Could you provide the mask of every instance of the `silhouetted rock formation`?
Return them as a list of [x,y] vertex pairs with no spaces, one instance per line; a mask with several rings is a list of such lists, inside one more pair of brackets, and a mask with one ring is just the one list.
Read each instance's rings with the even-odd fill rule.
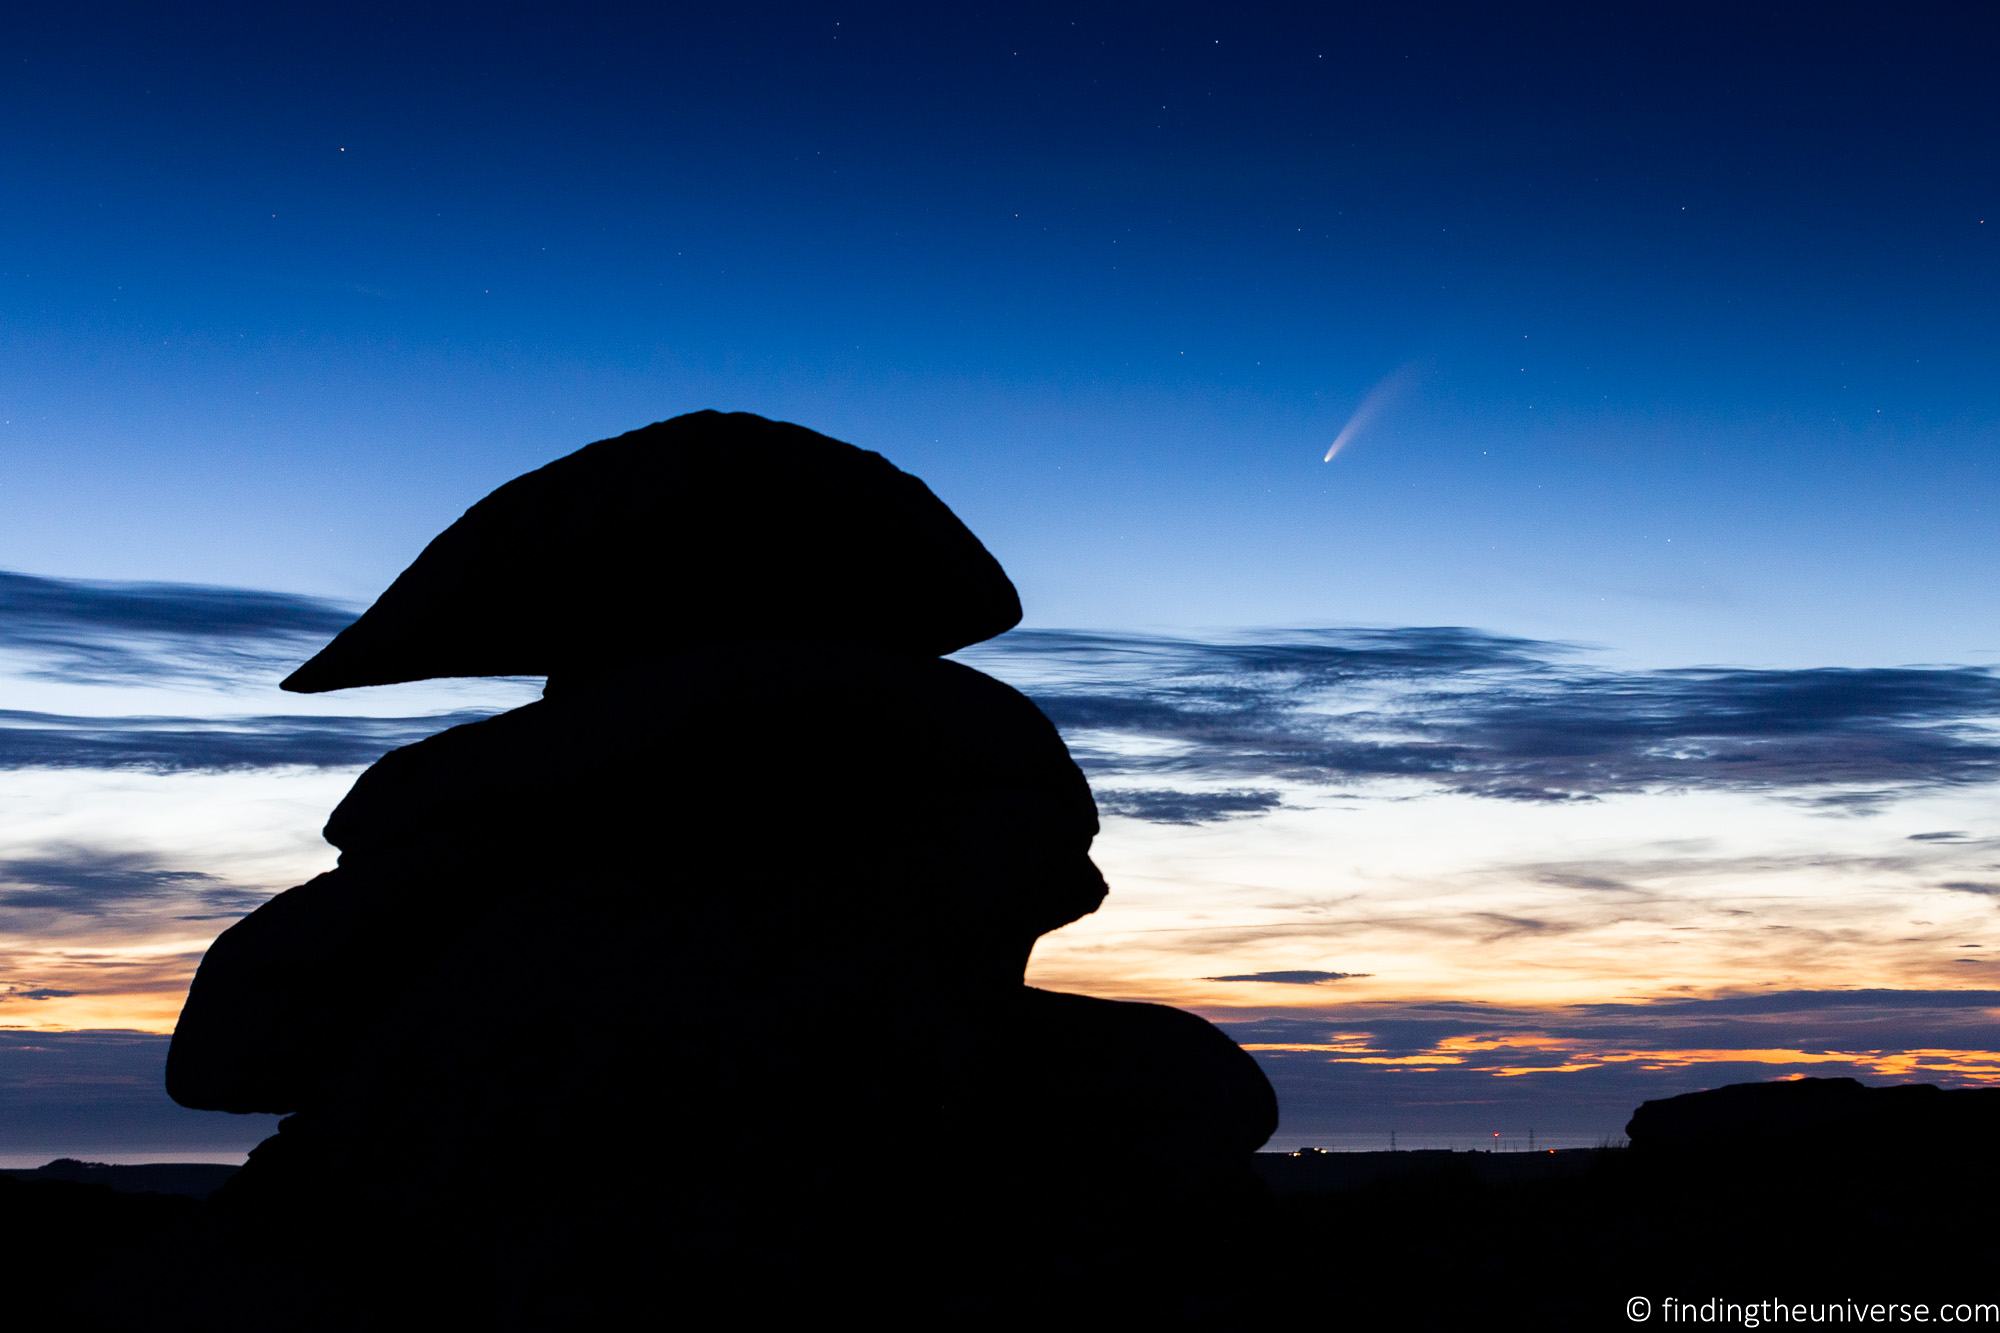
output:
[[729,641],[822,639],[927,655],[947,653],[1002,633],[1021,619],[1017,594],[995,559],[925,485],[879,456],[793,425],[741,413],[697,412],[591,445],[500,487],[438,536],[367,612],[283,683],[290,691],[313,692],[447,676],[565,675],[642,664],[675,647]]
[[[439,537],[373,608],[286,683],[308,691],[450,674],[551,673],[542,701],[393,752],[362,776],[326,827],[339,867],[265,905],[218,938],[197,974],[169,1054],[169,1092],[191,1107],[294,1113],[217,1200],[253,1253],[268,1235],[289,1237],[214,1321],[305,1320],[288,1291],[337,1327],[392,1289],[417,1292],[406,1314],[518,1327],[583,1326],[665,1280],[779,1311],[848,1291],[879,1314],[1101,1297],[1135,1255],[1157,1265],[1192,1234],[1181,1219],[1248,1184],[1247,1157],[1274,1128],[1276,1102],[1250,1057],[1194,1015],[1023,988],[1034,939],[1096,909],[1106,889],[1088,854],[1098,823],[1088,786],[1048,719],[1011,687],[935,655],[1008,629],[1020,615],[1011,585],[988,553],[920,483],[869,452],[752,416],[700,413],[600,443],[502,487]],[[933,1143],[955,1163],[944,1177],[913,1146]],[[1190,1291],[1219,1278],[1190,1254]]]
[[1651,1155],[1754,1155],[1770,1161],[1792,1155],[1837,1155],[1846,1161],[1883,1156],[1903,1157],[1914,1150],[2000,1160],[2000,1088],[1945,1089],[1927,1084],[1868,1087],[1851,1078],[1809,1078],[1734,1085],[1646,1102],[1637,1109],[1626,1130],[1633,1149]]

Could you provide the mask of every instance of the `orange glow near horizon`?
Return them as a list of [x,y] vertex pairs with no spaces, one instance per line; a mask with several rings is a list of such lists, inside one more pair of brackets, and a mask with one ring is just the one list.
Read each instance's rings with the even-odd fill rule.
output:
[[[1710,1065],[1752,1064],[1782,1067],[1840,1065],[1886,1078],[2000,1083],[2000,1050],[1933,1048],[1901,1050],[1808,1051],[1790,1048],[1591,1049],[1588,1039],[1523,1034],[1516,1036],[1474,1035],[1441,1038],[1428,1052],[1392,1056],[1349,1045],[1313,1043],[1245,1043],[1248,1051],[1330,1055],[1329,1063],[1395,1066],[1461,1066],[1497,1077],[1518,1077],[1531,1074],[1582,1072],[1612,1064],[1635,1064],[1644,1069],[1662,1071]],[[1511,1055],[1536,1051],[1563,1051],[1571,1056],[1558,1064],[1485,1063],[1474,1058],[1477,1054]],[[1798,1072],[1785,1077],[1808,1076]]]
[[[1102,910],[1037,942],[1027,982],[1050,989],[1174,1005],[1231,1025],[1292,1024],[1277,1037],[1243,1030],[1247,1049],[1411,1077],[1575,1075],[1606,1066],[1664,1074],[1716,1065],[1715,1081],[1821,1072],[1903,1081],[2000,1084],[2000,1054],[1969,1033],[2000,1016],[1956,1002],[1957,1025],[1918,1017],[1890,1026],[1913,1043],[1904,1050],[1833,1021],[1800,1022],[1724,1007],[1707,1016],[1743,1047],[1673,1044],[1674,1006],[1792,991],[2000,991],[2000,937],[1990,896],[1938,887],[1973,875],[1994,853],[1976,841],[1930,840],[1926,830],[1981,828],[1993,793],[1987,788],[1939,795],[1891,819],[1837,821],[1782,802],[1695,794],[1533,808],[1437,792],[1369,802],[1364,815],[1291,791],[1286,806],[1253,819],[1180,827],[1109,817],[1093,852],[1113,889]],[[231,918],[201,913],[202,883],[253,896],[311,878],[333,859],[316,831],[352,775],[299,773],[172,778],[38,773],[0,775],[0,793],[24,847],[87,846],[106,807],[121,811],[121,833],[163,870],[201,881],[183,897],[138,898],[102,916],[27,920],[0,944],[0,1028],[36,1033],[99,1028],[170,1034],[200,956]],[[1420,1010],[1431,1038],[1392,1044],[1371,1025]],[[1589,1034],[1610,1013],[1616,1038]]]

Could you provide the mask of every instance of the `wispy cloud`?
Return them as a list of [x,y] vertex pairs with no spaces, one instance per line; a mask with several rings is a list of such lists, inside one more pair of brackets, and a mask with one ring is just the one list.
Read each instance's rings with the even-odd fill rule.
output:
[[1290,985],[1322,985],[1368,975],[1363,973],[1311,970],[1275,970],[1238,974],[1214,976],[1204,979],[1211,981],[1237,983],[1260,983]]
[[1345,788],[1383,779],[1417,780],[1440,790],[1518,802],[1565,802],[1644,792],[1715,790],[1768,794],[1834,811],[1870,808],[1919,792],[2000,780],[2000,673],[1980,667],[1623,670],[1591,665],[1576,646],[1445,627],[1284,632],[1257,639],[1214,641],[1062,631],[1017,631],[964,656],[1025,688],[1065,731],[1092,777],[1159,787],[1169,781],[1294,783]]
[[[1394,779],[1510,802],[1575,802],[1624,793],[1708,789],[1770,794],[1830,812],[1864,811],[1921,791],[2000,780],[2000,674],[1981,667],[1620,670],[1593,665],[1579,646],[1452,626],[1289,631],[1207,640],[1073,631],[1019,630],[963,656],[1027,688],[1063,730],[1098,785],[1106,813],[1185,825],[1262,814],[1285,805],[1284,785],[1348,788]],[[30,674],[76,683],[153,684],[191,680],[223,685],[277,672],[351,620],[351,609],[317,598],[257,589],[69,580],[0,572],[0,648],[25,659]],[[94,718],[0,710],[0,768],[117,768],[164,772],[364,765],[386,750],[483,713],[390,718],[267,715],[224,720],[160,717]],[[1947,831],[1918,837],[1946,843],[1962,836]]]
[[22,1000],[37,1002],[43,1002],[54,999],[73,998],[81,992],[44,986],[26,987],[15,984],[0,985],[0,1004]]
[[155,929],[163,918],[206,920],[239,916],[266,900],[268,892],[240,888],[206,872],[162,866],[146,853],[83,846],[61,845],[0,859],[0,933],[43,939],[78,933],[101,937],[122,922]]
[[0,770],[37,769],[135,770],[155,773],[235,771],[293,766],[340,768],[367,766],[388,750],[419,740],[445,728],[491,716],[490,710],[467,710],[409,717],[262,715],[219,719],[164,716],[87,717],[0,709]]
[[180,584],[71,580],[0,571],[0,649],[25,657],[25,675],[77,684],[229,683],[286,668],[355,618],[355,610],[324,599],[264,590]]
[[1265,789],[1185,790],[1162,788],[1127,788],[1100,786],[1093,792],[1101,814],[1133,817],[1158,823],[1189,825],[1223,820],[1233,816],[1265,813],[1284,804],[1280,792]]
[[1461,1131],[1483,1115],[1513,1133],[1538,1123],[1545,1130],[1615,1133],[1638,1102],[1698,1088],[1798,1074],[1855,1076],[1873,1082],[1913,1079],[1960,1085],[2000,1085],[2000,1053],[1992,1039],[2000,990],[1797,990],[1542,1008],[1462,1003],[1347,1003],[1273,1017],[1211,1012],[1236,1039],[1252,1049],[1277,1086],[1286,1121],[1280,1136],[1399,1128]]
[[1294,1048],[1309,1052],[1331,1045],[1365,1045],[1371,1053],[1394,1056],[1456,1054],[1455,1062],[1477,1068],[1494,1064],[1491,1052],[1506,1051],[1509,1060],[1535,1049],[1627,1054],[1634,1050],[1796,1050],[1807,1054],[1848,1053],[1864,1064],[1871,1056],[1946,1046],[1992,1047],[1994,1011],[2000,1010],[2000,991],[1989,989],[1874,990],[1793,990],[1544,1007],[1507,1006],[1466,1002],[1358,1002],[1238,1019],[1216,1014],[1240,1041],[1269,1049]]

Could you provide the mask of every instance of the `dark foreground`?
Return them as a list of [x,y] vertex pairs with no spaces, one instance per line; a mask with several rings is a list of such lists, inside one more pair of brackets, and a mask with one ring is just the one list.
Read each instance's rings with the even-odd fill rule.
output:
[[[701,1326],[726,1326],[777,1309],[863,1316],[879,1326],[972,1325],[1127,1327],[1135,1320],[1185,1327],[1352,1328],[1629,1328],[1628,1301],[1646,1299],[1657,1324],[1672,1301],[1692,1306],[1715,1300],[1931,1306],[2000,1300],[1994,1263],[1996,1152],[1960,1140],[1847,1142],[1794,1132],[1783,1141],[1737,1134],[1735,1146],[1694,1137],[1674,1146],[1505,1154],[1420,1152],[1257,1157],[1256,1184],[1227,1207],[1185,1221],[1181,1241],[1149,1252],[1121,1248],[1116,1234],[1099,1235],[1085,1261],[1067,1270],[983,1275],[984,1290],[944,1289],[896,1253],[816,1296],[774,1259],[765,1282],[739,1291],[733,1317],[709,1315],[663,1284],[649,1322],[691,1318]],[[192,1328],[210,1326],[208,1284],[286,1280],[209,1250],[228,1236],[223,1194],[201,1201],[227,1168],[108,1168],[100,1180],[76,1170],[0,1175],[0,1206],[21,1225],[9,1245],[16,1289],[68,1328]],[[385,1308],[358,1318],[350,1307],[341,1326],[394,1328],[423,1324]],[[939,1155],[936,1171],[956,1171],[950,1154]],[[343,1308],[339,1291],[326,1292],[328,1310]]]

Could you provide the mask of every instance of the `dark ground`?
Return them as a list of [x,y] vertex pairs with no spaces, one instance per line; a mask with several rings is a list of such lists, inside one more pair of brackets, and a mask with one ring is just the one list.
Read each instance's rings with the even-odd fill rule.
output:
[[[1067,1314],[1093,1308],[1090,1325],[1115,1328],[1125,1292],[1151,1316],[1166,1308],[1182,1326],[1293,1328],[1623,1328],[1630,1297],[1650,1299],[1656,1323],[1667,1300],[1969,1302],[2000,1300],[1994,1241],[1995,1155],[1942,1156],[1920,1143],[1861,1145],[1845,1156],[1710,1153],[1701,1159],[1616,1148],[1502,1154],[1425,1152],[1257,1156],[1260,1185],[1232,1215],[1187,1218],[1213,1263],[1198,1270],[1125,1256],[1089,1300],[1050,1304],[1038,1327],[1076,1326]],[[198,1272],[173,1258],[204,1226],[201,1200],[231,1169],[182,1166],[76,1169],[0,1173],[0,1205],[17,1226],[8,1247],[15,1288],[69,1327],[181,1327],[170,1314],[154,1322],[144,1312],[179,1308]],[[669,1291],[659,1315],[674,1313]]]

